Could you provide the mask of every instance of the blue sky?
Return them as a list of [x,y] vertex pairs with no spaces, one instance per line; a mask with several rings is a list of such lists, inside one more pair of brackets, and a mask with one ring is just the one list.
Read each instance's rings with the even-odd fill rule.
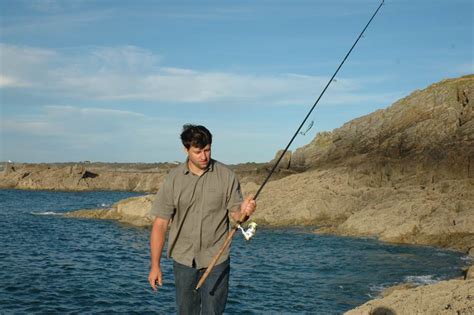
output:
[[[37,162],[95,161],[112,162],[149,162],[182,161],[184,157],[178,137],[183,123],[205,124],[214,135],[213,156],[226,163],[270,161],[278,149],[284,148],[332,74],[380,2],[370,0],[254,1],[177,1],[1,0],[0,5],[0,66],[1,136],[0,161]],[[473,73],[473,0],[400,0],[386,2],[320,102],[310,120],[314,120],[314,126],[307,134],[296,139],[291,150],[309,143],[318,132],[332,130],[353,119],[389,105],[412,92],[444,79]]]

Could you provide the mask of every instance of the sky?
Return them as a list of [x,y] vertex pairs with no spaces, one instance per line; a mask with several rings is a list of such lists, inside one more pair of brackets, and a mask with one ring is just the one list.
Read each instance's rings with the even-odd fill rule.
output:
[[[31,162],[162,162],[183,161],[185,157],[179,138],[183,123],[205,124],[213,134],[213,157],[225,163],[264,162],[271,160],[277,151],[285,147],[366,23],[381,2],[373,0],[262,0],[242,1],[62,0],[0,0],[0,161]],[[309,118],[315,124],[307,133],[296,138],[290,151],[311,142],[318,132],[330,131],[353,119],[390,105],[399,99],[439,81],[473,73],[474,11],[473,0],[387,0]]]

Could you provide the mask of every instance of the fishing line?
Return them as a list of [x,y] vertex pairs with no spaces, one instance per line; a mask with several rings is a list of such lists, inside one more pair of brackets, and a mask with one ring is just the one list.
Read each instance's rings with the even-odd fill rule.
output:
[[[384,3],[384,0],[382,1],[374,13],[359,35],[330,79],[313,105],[308,113],[303,120],[293,136],[279,157],[258,190],[252,200],[256,200],[263,188],[266,184],[271,176],[274,172],[282,159],[306,122],[317,105],[329,86],[333,81],[335,77],[349,56],[361,37],[372,21]],[[230,231],[224,243],[212,260],[206,271],[200,279],[195,289],[198,290],[202,285],[225,250],[230,243],[232,238],[238,229],[241,228],[240,225],[246,219],[246,215],[244,213]],[[305,132],[309,131],[313,124],[310,125]]]
[[[291,139],[275,163],[262,184],[256,193],[253,199],[256,200],[263,188],[266,184],[271,176],[274,172],[282,159],[306,122],[324,94],[329,86],[333,81],[335,77],[349,56],[361,37],[362,37],[365,31],[368,27],[384,3],[384,0],[382,1],[370,19],[357,38],[332,76],[329,80],[319,96],[303,120]],[[305,132],[309,131],[309,127]],[[312,127],[313,123],[309,125]]]

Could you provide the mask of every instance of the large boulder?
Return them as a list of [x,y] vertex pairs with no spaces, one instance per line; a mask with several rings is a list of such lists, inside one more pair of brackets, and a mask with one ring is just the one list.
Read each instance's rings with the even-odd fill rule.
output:
[[[292,154],[291,151],[286,151],[276,167],[276,169],[289,169],[291,164],[291,158]],[[279,158],[282,156],[283,152],[283,150],[278,150],[273,160],[272,159],[269,163],[271,167],[275,167],[274,166]]]
[[427,285],[405,290],[396,290],[384,298],[376,299],[370,301],[356,308],[345,313],[345,315],[400,314],[460,314],[465,315],[474,314],[474,280],[449,280],[430,285]]
[[154,193],[144,196],[132,197],[122,200],[116,203],[109,208],[103,209],[88,209],[73,211],[64,214],[68,217],[75,218],[105,219],[116,220],[120,222],[138,226],[149,226],[153,223],[154,217],[150,214],[151,206],[155,197]]
[[474,280],[474,265],[470,265],[472,266],[468,267],[467,272],[466,270],[465,280]]

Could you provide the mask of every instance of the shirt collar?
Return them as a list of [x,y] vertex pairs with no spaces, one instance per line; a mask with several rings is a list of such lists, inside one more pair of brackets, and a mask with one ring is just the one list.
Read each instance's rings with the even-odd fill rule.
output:
[[[189,159],[187,158],[185,162],[184,161],[183,174],[188,175],[190,172],[188,164]],[[204,173],[208,172],[206,171],[212,172],[214,169],[215,160],[211,159],[208,165],[208,167]]]

